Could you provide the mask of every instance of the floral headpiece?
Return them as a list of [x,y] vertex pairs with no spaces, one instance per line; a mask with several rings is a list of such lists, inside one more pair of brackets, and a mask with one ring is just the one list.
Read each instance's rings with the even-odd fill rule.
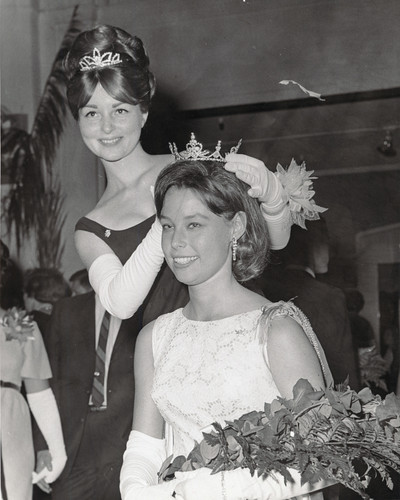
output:
[[94,48],[92,56],[87,55],[81,58],[79,62],[80,71],[89,71],[94,69],[101,68],[122,63],[121,55],[118,53],[106,52],[101,55],[99,49]]
[[[186,150],[179,152],[175,143],[169,143],[169,147],[171,152],[174,156],[176,160],[208,161],[227,162],[226,157],[227,153],[222,157],[221,150],[221,141],[219,140],[215,148],[214,152],[203,149],[203,145],[197,141],[193,132],[192,131],[190,141],[186,145]],[[237,153],[240,147],[242,141],[241,138],[237,145],[230,149],[229,153]]]

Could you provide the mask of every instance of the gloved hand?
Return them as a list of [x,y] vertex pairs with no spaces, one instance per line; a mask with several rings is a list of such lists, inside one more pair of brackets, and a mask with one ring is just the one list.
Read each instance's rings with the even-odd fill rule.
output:
[[126,450],[123,457],[123,463],[120,475],[120,486],[121,496],[123,500],[169,500],[173,498],[172,494],[178,481],[175,480],[158,484],[158,473],[166,456],[165,440],[156,438],[135,430],[130,432]]
[[187,472],[179,472],[175,474],[178,483],[175,487],[175,498],[180,500],[285,500],[319,490],[332,484],[322,481],[311,486],[308,482],[301,486],[301,476],[295,469],[289,469],[294,481],[293,483],[285,482],[283,476],[279,474],[270,475],[266,479],[259,477],[255,474],[251,476],[249,469],[239,469],[211,474],[211,469],[202,468],[195,471]]
[[39,474],[46,468],[51,471],[52,469],[52,458],[50,452],[47,450],[41,450],[37,452],[36,466],[36,470],[32,473],[33,480],[33,484],[37,484],[40,489],[46,493],[50,493],[52,491],[50,486],[43,477],[39,478]]
[[39,392],[27,393],[27,400],[33,415],[47,443],[52,460],[51,465],[52,471],[45,467],[39,474],[33,473],[33,484],[44,478],[48,484],[54,482],[59,476],[64,468],[67,458],[63,437],[60,418],[57,406],[52,389],[49,388]]
[[234,173],[241,180],[250,185],[248,193],[251,197],[257,198],[261,205],[262,214],[266,222],[270,238],[271,250],[278,250],[284,248],[289,241],[292,222],[290,211],[287,198],[281,183],[274,173],[269,170],[262,161],[249,156],[234,153],[230,153],[226,156],[227,162],[224,169]]
[[267,206],[271,213],[275,213],[285,205],[287,201],[284,197],[282,186],[274,173],[269,170],[261,160],[242,154],[229,153],[226,157],[227,161],[225,165],[227,171],[234,172],[236,176],[250,186],[248,193],[252,198],[258,198],[259,202],[263,203]]

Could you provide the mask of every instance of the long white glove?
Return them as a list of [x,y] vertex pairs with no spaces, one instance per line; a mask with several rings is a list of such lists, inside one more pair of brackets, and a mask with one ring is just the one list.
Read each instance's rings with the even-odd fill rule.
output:
[[138,431],[131,431],[123,458],[123,463],[120,475],[120,488],[122,500],[172,500],[172,496],[177,480],[175,480],[158,484],[158,473],[166,457],[165,440],[154,438]]
[[162,227],[157,218],[146,236],[123,266],[116,255],[109,253],[99,256],[92,264],[89,269],[89,279],[93,288],[98,295],[102,304],[112,315],[122,319],[130,318],[141,305],[149,292],[164,260],[161,244]]
[[231,153],[226,156],[227,162],[225,165],[227,171],[234,172],[237,177],[246,183],[250,185],[249,195],[259,200],[263,216],[267,223],[271,242],[271,249],[276,250],[284,248],[288,243],[290,236],[290,230],[292,223],[289,206],[281,183],[274,173],[269,170],[262,161],[245,155]]
[[201,468],[196,471],[190,472],[177,472],[175,475],[179,482],[175,487],[176,494],[175,498],[181,500],[253,500],[283,500],[302,495],[324,488],[332,484],[322,481],[312,485],[308,483],[301,485],[301,476],[295,469],[289,469],[289,470],[295,482],[285,484],[283,476],[279,474],[271,475],[265,479],[257,476],[256,472],[254,476],[251,476],[249,469],[237,469],[230,471],[226,471],[211,475],[211,469],[205,468]]
[[67,458],[59,413],[52,389],[49,388],[42,391],[31,393],[27,393],[27,400],[33,415],[45,439],[52,458],[52,470],[50,471],[45,467],[39,474],[33,473],[33,483],[37,483],[40,479],[44,478],[48,484],[55,481],[61,473],[64,468]]

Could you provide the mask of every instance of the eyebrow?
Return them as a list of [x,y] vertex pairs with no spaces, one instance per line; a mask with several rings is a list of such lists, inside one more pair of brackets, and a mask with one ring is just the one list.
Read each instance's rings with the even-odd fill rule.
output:
[[[89,104],[89,103],[87,104],[80,109],[87,108],[97,109],[98,107],[98,106],[94,104]],[[116,103],[118,104],[114,104],[113,103],[112,108],[115,108],[119,106],[125,104],[123,103]]]
[[[184,217],[184,220],[187,220],[195,218],[201,218],[208,221],[209,217],[200,213],[194,213],[196,214],[191,214]],[[167,216],[162,213],[160,214],[160,218],[168,219],[171,220],[170,217]]]

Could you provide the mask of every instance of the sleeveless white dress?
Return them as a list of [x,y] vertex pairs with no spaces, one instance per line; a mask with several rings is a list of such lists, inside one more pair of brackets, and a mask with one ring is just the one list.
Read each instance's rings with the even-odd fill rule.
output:
[[152,397],[172,434],[172,445],[169,449],[174,456],[182,455],[187,456],[197,442],[203,440],[202,431],[216,421],[223,425],[225,421],[235,419],[252,410],[262,411],[265,403],[271,401],[280,395],[268,366],[266,333],[269,321],[278,315],[289,315],[300,323],[317,352],[324,372],[327,385],[331,385],[332,379],[323,351],[306,317],[291,303],[280,302],[259,309],[215,321],[195,321],[185,318],[181,309],[162,316],[156,320],[153,330],[154,379]]

